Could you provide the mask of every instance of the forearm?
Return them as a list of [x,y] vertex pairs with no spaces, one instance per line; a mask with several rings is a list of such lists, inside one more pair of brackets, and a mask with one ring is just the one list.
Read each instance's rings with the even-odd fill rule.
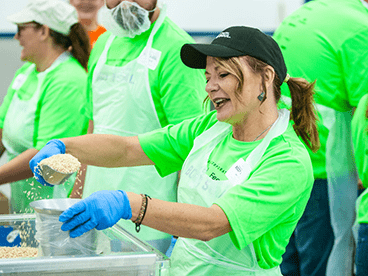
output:
[[[190,204],[168,202],[152,198],[148,203],[148,208],[142,224],[169,234],[180,237],[191,238],[207,241],[227,233],[232,230],[228,220],[222,209],[218,205],[213,205],[208,208]],[[142,199],[140,195],[128,192],[128,195],[132,211],[132,221],[136,220],[142,204]]]
[[[81,167],[77,175],[77,177],[73,186],[72,193],[71,191],[70,198],[82,198],[85,180],[86,175],[87,165],[83,164],[81,164]],[[93,134],[94,125],[93,120],[90,120],[88,129],[87,134]]]
[[24,152],[7,163],[0,167],[0,184],[3,184],[21,180],[33,177],[33,174],[29,166],[29,162],[38,151],[37,149],[29,149]]
[[5,148],[5,147],[2,142],[2,135],[3,129],[0,129],[0,157],[2,156],[6,149]]
[[77,174],[77,176],[71,193],[69,197],[72,198],[82,198],[85,180],[87,165],[83,164],[81,164],[81,166]]
[[106,167],[124,167],[148,165],[153,165],[153,163],[143,151],[139,143],[138,137],[123,137],[115,135],[101,134],[88,134],[83,136],[61,139],[64,143],[66,147],[66,152],[76,157],[82,164]]

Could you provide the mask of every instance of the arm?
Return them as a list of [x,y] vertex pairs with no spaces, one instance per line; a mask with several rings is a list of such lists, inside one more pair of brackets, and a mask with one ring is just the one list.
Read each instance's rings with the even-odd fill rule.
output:
[[[191,238],[207,241],[232,231],[228,220],[225,214],[219,206],[215,204],[208,208],[190,204],[168,202],[152,198],[154,199],[149,199],[147,211],[142,224],[169,234],[180,237]],[[127,194],[131,205],[132,215],[131,221],[136,221],[142,203],[142,196],[128,192]]]
[[0,132],[0,157],[2,156],[5,151],[5,148],[2,142],[2,136],[3,130],[1,127]]
[[[86,174],[87,166],[88,165],[82,164],[81,163],[81,167],[78,173],[78,176],[75,181],[72,191],[70,195],[70,198],[82,198]],[[92,134],[94,125],[93,124],[93,120],[90,120],[88,129],[87,134]]]
[[[213,205],[208,208],[190,204],[166,202],[156,199],[149,199],[146,214],[143,220],[143,224],[176,236],[191,238],[207,241],[231,231],[231,227],[225,214],[219,206]],[[118,190],[116,191],[99,191],[92,194],[85,199],[75,204],[60,215],[59,220],[64,223],[61,228],[64,231],[69,231],[72,238],[77,237],[94,228],[98,230],[102,230],[112,226],[118,222],[120,218],[127,219],[136,220],[142,204],[142,199],[140,195],[133,193]]]
[[148,165],[153,165],[153,163],[144,152],[140,144],[137,136],[129,137],[123,137],[114,135],[102,134],[89,134],[83,136],[61,139],[61,141],[65,143],[66,152],[76,157],[83,164],[106,167],[126,167]]
[[24,152],[7,163],[0,167],[0,184],[3,184],[7,183],[21,180],[33,177],[33,174],[29,166],[29,162],[38,152],[38,150],[34,149],[29,149]]

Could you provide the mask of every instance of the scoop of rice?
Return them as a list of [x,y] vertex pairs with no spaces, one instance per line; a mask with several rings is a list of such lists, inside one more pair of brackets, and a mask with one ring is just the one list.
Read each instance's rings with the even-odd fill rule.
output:
[[40,165],[47,165],[53,169],[60,172],[65,173],[72,173],[78,171],[81,165],[77,158],[69,154],[58,154],[42,160],[39,164]]

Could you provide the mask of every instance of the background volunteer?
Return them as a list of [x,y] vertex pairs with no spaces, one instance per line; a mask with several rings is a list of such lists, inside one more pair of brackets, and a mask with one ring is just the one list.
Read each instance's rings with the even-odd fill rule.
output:
[[92,48],[100,35],[104,33],[106,30],[103,26],[98,23],[98,12],[100,8],[104,5],[104,0],[69,0],[70,4],[76,8],[78,15],[79,21],[84,27],[87,32],[90,39],[90,44]]
[[[28,165],[30,160],[50,139],[75,136],[87,133],[88,119],[82,113],[87,100],[86,91],[87,76],[86,72],[89,53],[88,37],[78,20],[76,11],[72,6],[64,2],[56,0],[31,0],[25,9],[9,17],[8,20],[18,25],[18,31],[15,37],[22,47],[21,59],[26,62],[16,73],[0,108],[1,155],[6,149],[9,162],[0,167],[0,184],[11,182],[11,211],[16,213],[32,211],[28,203],[36,199],[59,197],[66,197],[67,190],[75,181],[71,181],[61,188],[45,187],[40,189],[39,184],[32,178],[33,174]],[[66,50],[72,46],[71,53]]]
[[[117,191],[98,191],[73,206],[60,216],[63,230],[70,230],[70,237],[76,237],[95,227],[100,230],[112,226],[121,218],[134,220],[138,228],[141,223],[158,230],[179,236],[172,254],[170,274],[175,275],[281,275],[279,266],[283,252],[308,200],[313,182],[312,165],[307,151],[296,135],[294,128],[312,148],[318,148],[318,134],[316,130],[313,102],[313,85],[302,79],[289,78],[280,49],[274,40],[257,29],[239,26],[226,29],[210,44],[185,44],[181,51],[182,60],[190,68],[206,68],[207,90],[209,99],[214,103],[216,111],[173,125],[134,137],[123,137],[115,135],[90,135],[51,141],[31,160],[31,167],[50,155],[67,152],[75,156],[84,163],[110,167],[155,165],[160,175],[165,176],[181,170],[178,194],[178,203],[165,201],[131,192]],[[291,89],[293,102],[298,108],[293,108],[292,117],[296,118],[294,127],[290,122],[290,112],[286,109],[277,111],[277,102],[280,97],[280,86],[284,80]],[[138,215],[141,209],[147,211]],[[174,183],[171,188],[176,191]]]
[[[204,113],[203,101],[205,97],[205,83],[204,72],[200,70],[196,71],[186,67],[180,61],[180,47],[185,43],[194,41],[190,36],[171,21],[166,15],[166,5],[158,7],[155,0],[135,1],[117,1],[107,0],[101,11],[101,21],[108,31],[99,38],[92,51],[88,66],[88,86],[89,98],[92,105],[90,109],[91,127],[88,133],[114,134],[124,136],[131,136],[136,135],[160,128],[169,124],[175,124]],[[176,172],[162,179],[153,166],[134,168],[101,168],[88,166],[83,192],[84,198],[96,191],[104,189],[128,189],[137,193],[146,192],[159,199],[170,201],[176,201],[176,190],[171,188],[178,181]],[[171,237],[167,234],[143,226],[140,232],[136,233],[132,224],[121,220],[120,225],[165,253],[170,244]],[[79,180],[77,181],[71,197],[80,197],[82,190]],[[125,22],[136,22],[130,25]],[[83,188],[83,176],[81,176],[82,184]]]
[[[353,107],[357,106],[359,99],[367,92],[368,82],[367,74],[368,54],[368,10],[360,0],[315,0],[305,4],[285,19],[275,32],[274,37],[281,47],[289,71],[292,76],[305,78],[309,81],[316,81],[316,90],[315,99],[319,116],[318,129],[322,148],[316,153],[310,152],[314,171],[315,183],[304,215],[300,221],[287,248],[281,268],[283,275],[321,275],[336,276],[353,275],[353,262],[354,242],[351,228],[354,222],[355,212],[354,208],[357,195],[357,177],[352,148],[350,128]],[[286,88],[282,90],[283,96],[290,96]]]
[[[356,163],[359,175],[365,189],[368,185],[367,153],[368,147],[368,119],[367,115],[368,93],[362,97],[354,114],[352,122],[352,133]],[[360,195],[357,201],[357,225],[358,230],[355,261],[356,269],[355,276],[361,276],[368,275],[368,265],[367,261],[368,247],[367,239],[368,235],[368,195],[367,197],[368,190],[366,189],[364,193]]]

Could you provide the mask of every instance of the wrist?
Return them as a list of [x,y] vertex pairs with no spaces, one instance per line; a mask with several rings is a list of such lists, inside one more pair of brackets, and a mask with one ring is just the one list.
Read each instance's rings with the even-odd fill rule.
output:
[[47,145],[51,143],[55,144],[59,150],[60,150],[62,154],[65,154],[65,149],[66,151],[65,145],[61,140],[57,139],[52,139],[54,140],[49,140],[51,141],[47,142],[46,146]]
[[141,195],[130,192],[126,192],[130,203],[132,214],[131,221],[135,221],[138,217],[142,204],[142,199]]
[[133,224],[134,222],[136,226],[136,232],[138,233],[140,231],[142,222],[146,214],[148,207],[148,202],[151,197],[146,194],[141,194],[142,199],[142,203],[138,216],[136,220],[133,220]]

